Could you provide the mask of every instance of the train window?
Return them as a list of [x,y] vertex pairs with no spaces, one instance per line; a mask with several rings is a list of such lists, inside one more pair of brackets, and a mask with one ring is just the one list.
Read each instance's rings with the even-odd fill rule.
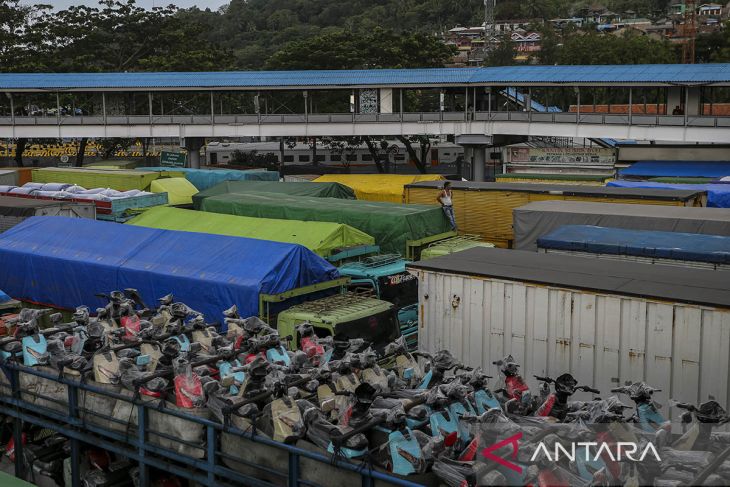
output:
[[357,154],[349,154],[346,156],[346,160],[351,162],[353,161],[357,161]]
[[316,161],[319,162],[325,162],[325,155],[323,154],[319,154],[317,155],[316,156]]
[[309,162],[310,160],[310,156],[308,155],[299,155],[298,157],[298,161],[301,162]]
[[405,159],[405,155],[399,154],[395,154],[394,156],[394,160],[397,161],[404,161]]
[[285,155],[284,158],[284,162],[294,162],[294,156],[292,155]]
[[330,157],[331,162],[339,162],[342,160],[340,154],[331,154]]
[[372,155],[370,154],[362,154],[362,161],[372,161],[373,159]]

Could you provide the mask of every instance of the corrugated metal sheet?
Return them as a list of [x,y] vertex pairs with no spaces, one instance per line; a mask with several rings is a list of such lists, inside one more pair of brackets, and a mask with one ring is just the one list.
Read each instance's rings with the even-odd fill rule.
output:
[[612,84],[616,83],[635,84],[691,84],[730,83],[730,64],[726,63],[691,65],[601,65],[579,66],[522,66],[500,67],[355,70],[216,72],[139,73],[58,73],[0,74],[0,89],[10,90],[35,89],[84,89],[188,88],[277,88],[311,86],[363,86],[483,84],[537,85],[542,84]]
[[592,385],[605,392],[628,381],[644,381],[663,390],[656,395],[659,402],[667,405],[668,398],[695,403],[714,397],[722,405],[730,401],[727,381],[719,379],[712,371],[727,371],[730,364],[730,309],[692,305],[605,293],[599,293],[524,282],[420,270],[420,315],[419,346],[429,352],[447,349],[469,366],[482,366],[486,373],[498,378],[499,372],[492,362],[511,353],[522,366],[521,372],[532,388],[537,386],[532,374],[554,376],[568,371],[582,384]]

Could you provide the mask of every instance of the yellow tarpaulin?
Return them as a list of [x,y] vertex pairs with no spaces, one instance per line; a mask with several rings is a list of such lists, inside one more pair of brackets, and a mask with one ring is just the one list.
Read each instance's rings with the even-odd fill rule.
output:
[[192,196],[199,192],[197,188],[185,178],[164,178],[152,181],[150,185],[150,191],[154,193],[168,193],[168,205],[177,205],[192,204]]
[[404,175],[382,174],[332,174],[322,176],[314,180],[314,182],[336,182],[352,188],[355,192],[357,199],[373,201],[382,201],[396,203],[404,203],[404,185],[425,181],[436,181],[445,179],[440,175]]

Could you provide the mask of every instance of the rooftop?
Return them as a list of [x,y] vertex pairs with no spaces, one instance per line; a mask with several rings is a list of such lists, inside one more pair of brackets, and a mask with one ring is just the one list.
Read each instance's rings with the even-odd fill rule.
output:
[[474,85],[544,86],[567,84],[572,85],[605,85],[609,84],[630,85],[730,85],[730,63],[689,65],[675,64],[653,65],[591,65],[569,66],[508,66],[502,67],[348,70],[213,72],[74,73],[0,73],[0,91],[102,91],[194,90],[199,89],[230,90],[383,87],[463,86]]

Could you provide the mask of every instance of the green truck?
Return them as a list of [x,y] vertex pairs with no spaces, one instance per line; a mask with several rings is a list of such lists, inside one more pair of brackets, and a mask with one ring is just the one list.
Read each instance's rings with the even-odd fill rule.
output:
[[[222,213],[207,213],[204,219],[199,212],[173,208],[157,208],[149,210],[132,220],[128,224],[148,227],[229,235],[301,244],[337,266],[342,276],[352,279],[346,287],[360,295],[367,294],[395,305],[402,334],[406,336],[409,346],[416,346],[418,325],[417,294],[418,284],[416,278],[406,271],[406,263],[476,246],[491,246],[472,237],[456,235],[450,231],[439,207],[356,201],[347,201],[344,207],[332,214],[331,221],[301,221],[285,214],[280,218],[261,218],[257,212],[250,216]],[[229,194],[233,201],[243,199],[259,201],[253,194]],[[312,197],[308,199],[330,207],[333,198]],[[376,242],[392,249],[396,240],[399,252],[381,254],[381,247]],[[207,201],[219,198],[212,194],[200,201],[204,207]],[[314,217],[314,212],[298,213],[304,217]],[[234,213],[239,204],[227,205]],[[276,194],[276,199],[282,199],[289,195]],[[276,183],[278,188],[286,188],[285,183]],[[380,238],[372,238],[368,232],[376,233]]]

